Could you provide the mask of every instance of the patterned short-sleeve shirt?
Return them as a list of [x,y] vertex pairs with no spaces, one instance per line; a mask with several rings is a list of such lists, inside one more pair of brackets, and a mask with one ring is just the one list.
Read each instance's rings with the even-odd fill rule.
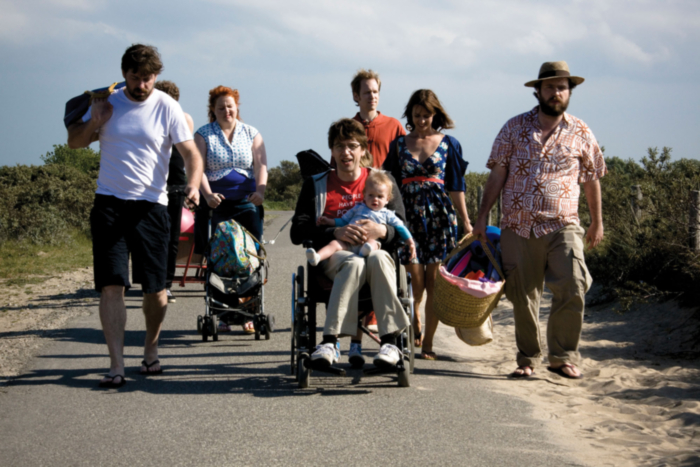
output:
[[487,165],[491,170],[497,163],[509,170],[503,191],[503,214],[501,228],[509,228],[522,237],[529,238],[532,231],[538,238],[570,224],[579,224],[578,203],[580,192],[579,184],[600,178],[607,173],[604,157],[592,132],[584,122],[573,116],[565,113],[561,122],[543,146],[538,116],[539,106],[531,111],[517,116],[507,122],[496,137]]
[[231,143],[224,134],[219,124],[215,121],[199,128],[196,133],[203,137],[207,146],[207,151],[205,165],[205,173],[209,181],[217,181],[228,175],[231,171],[235,170],[248,178],[254,179],[252,146],[254,138],[259,134],[258,130],[240,121],[236,123]]

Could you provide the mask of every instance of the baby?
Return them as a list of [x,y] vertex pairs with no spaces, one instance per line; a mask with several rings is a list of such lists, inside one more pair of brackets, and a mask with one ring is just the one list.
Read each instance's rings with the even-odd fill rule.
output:
[[[400,219],[391,211],[384,207],[391,200],[392,190],[392,184],[390,178],[382,171],[372,170],[368,176],[363,191],[364,202],[357,204],[340,218],[334,219],[322,216],[317,220],[317,224],[321,225],[341,227],[365,219],[373,221],[379,224],[385,224],[393,226],[410,249],[412,259],[415,255],[415,244],[410,233]],[[370,240],[361,245],[353,245],[338,240],[334,240],[317,252],[312,248],[307,249],[306,254],[309,263],[314,266],[333,255],[336,251],[348,250],[365,257],[373,251],[381,248],[381,244],[375,240]]]

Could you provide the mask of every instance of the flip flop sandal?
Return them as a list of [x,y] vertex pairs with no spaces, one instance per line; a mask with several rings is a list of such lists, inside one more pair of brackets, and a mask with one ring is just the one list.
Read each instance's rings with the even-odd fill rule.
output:
[[246,334],[254,334],[255,332],[254,326],[253,325],[251,320],[250,324],[250,328],[247,328],[246,325],[247,323],[242,325],[243,332]]
[[573,376],[569,375],[563,371],[563,367],[564,368],[578,369],[574,365],[566,363],[560,367],[556,368],[550,367],[546,368],[551,372],[557,374],[565,378],[570,379],[582,379],[584,375],[581,373],[577,376]]
[[434,361],[438,360],[438,357],[436,353],[431,351],[424,351],[420,353],[420,358],[425,360]]
[[230,326],[226,323],[222,321],[220,321],[217,327],[219,333],[220,332],[230,332],[231,330]]
[[[514,372],[509,375],[512,378],[527,378],[532,376],[536,374],[533,368],[527,365],[524,366],[519,366]],[[525,369],[528,369],[528,367],[531,371],[530,375],[525,373]],[[522,373],[517,373],[518,369],[522,371]]]
[[149,371],[149,369],[155,365],[160,364],[160,361],[157,359],[151,363],[149,364],[144,360],[140,363],[146,368],[145,372],[144,370],[140,370],[139,373],[144,376],[159,375],[163,373],[163,369],[161,368],[157,370],[153,371]]
[[[102,388],[115,389],[120,388],[126,384],[126,381],[123,375],[118,374],[116,375],[106,375],[107,378],[111,378],[107,381],[103,381],[99,382],[98,387]],[[120,378],[120,382],[116,383],[113,381],[117,378]]]

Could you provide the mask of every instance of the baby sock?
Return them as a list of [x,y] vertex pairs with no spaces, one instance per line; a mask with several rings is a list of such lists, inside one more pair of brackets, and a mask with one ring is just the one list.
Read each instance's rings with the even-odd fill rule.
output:
[[320,261],[320,257],[316,251],[312,248],[310,248],[306,250],[306,257],[310,265],[314,266],[318,265]]
[[360,256],[364,257],[368,257],[374,250],[372,245],[369,243],[364,243],[361,248],[360,251]]

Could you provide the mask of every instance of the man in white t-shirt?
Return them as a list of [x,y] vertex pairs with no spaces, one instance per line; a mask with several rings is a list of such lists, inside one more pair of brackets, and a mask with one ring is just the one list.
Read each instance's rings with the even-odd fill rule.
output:
[[166,283],[167,250],[170,226],[167,210],[168,199],[166,185],[171,149],[174,144],[184,159],[190,182],[184,190],[189,204],[199,204],[198,186],[192,182],[201,180],[203,164],[182,110],[178,103],[165,93],[154,89],[155,82],[163,67],[158,50],[154,47],[137,44],[128,48],[122,58],[122,73],[127,85],[105,99],[95,99],[82,121],[68,126],[68,145],[72,148],[82,148],[99,139],[101,156],[95,203],[90,217],[93,245],[95,288],[101,293],[99,311],[111,362],[109,373],[100,382],[99,387],[118,388],[125,384],[123,351],[126,316],[124,293],[131,286],[128,275],[131,254],[133,282],[142,284],[143,310],[146,322],[146,336],[141,374],[150,375],[163,373],[158,357],[158,338],[167,307]]

